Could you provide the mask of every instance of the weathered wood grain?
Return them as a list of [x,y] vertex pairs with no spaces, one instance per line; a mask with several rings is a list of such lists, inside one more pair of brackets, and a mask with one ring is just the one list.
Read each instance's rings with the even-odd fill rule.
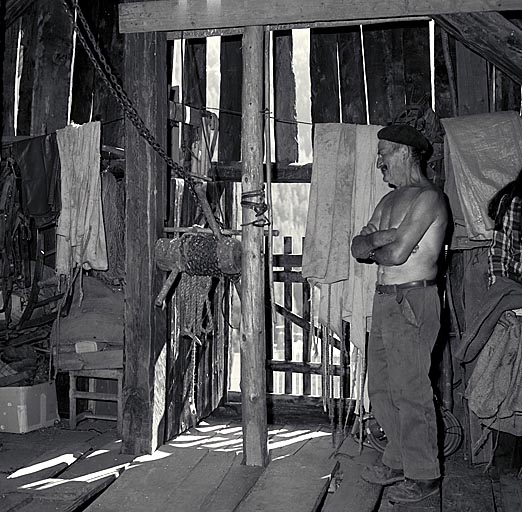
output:
[[522,30],[513,23],[497,12],[483,13],[476,13],[471,12],[436,16],[434,20],[463,44],[495,65],[519,84],[522,84]]
[[209,2],[205,0],[194,0],[188,3],[180,2],[175,4],[168,0],[152,2],[138,2],[120,5],[120,29],[121,33],[146,31],[185,30],[201,28],[213,28],[246,26],[259,24],[261,19],[265,25],[315,21],[320,20],[324,21],[381,18],[397,16],[426,15],[455,12],[520,10],[519,0],[455,0],[451,2],[444,0],[419,0],[412,2],[405,0],[390,0],[384,3],[377,0],[352,0],[348,2],[341,0],[326,0],[320,3],[313,0],[304,0],[294,3],[290,3],[284,0],[272,0],[261,2],[254,0],[229,0],[225,2]]
[[297,128],[296,117],[296,90],[295,77],[292,66],[293,46],[291,31],[275,31],[273,35],[273,66],[274,112],[275,149],[276,161],[282,163],[288,163],[297,162],[298,158]]
[[[252,209],[243,207],[241,310],[241,339],[240,343],[241,359],[242,416],[244,435],[244,464],[255,466],[265,466],[268,462],[267,442],[266,379],[264,366],[266,349],[264,307],[259,307],[265,303],[264,290],[263,230],[251,224],[255,218],[255,213]],[[242,103],[243,107],[242,128],[242,194],[255,192],[263,188],[262,168],[263,158],[262,96],[263,86],[263,27],[248,27],[243,37],[243,78]]]
[[362,47],[361,35],[359,27],[351,27],[353,28],[340,29],[338,33],[338,45],[340,80],[341,108],[341,120],[343,123],[366,124],[366,107],[364,77]]
[[[165,394],[167,361],[165,312],[152,304],[163,283],[163,273],[156,270],[154,260],[154,246],[157,239],[161,237],[165,212],[166,164],[143,139],[133,125],[126,119],[125,131],[126,151],[125,185],[126,189],[126,246],[125,327],[125,374],[123,394],[123,449],[125,453],[141,454],[153,452],[164,440],[166,399]],[[145,122],[162,146],[166,147],[167,109],[167,83],[165,70],[166,50],[166,39],[164,34],[129,35],[125,41],[125,88]]]
[[2,136],[14,136],[14,130],[15,87],[16,65],[18,45],[18,38],[20,23],[15,23],[4,31],[3,36],[3,42],[0,47],[3,51],[2,68],[2,77],[0,87],[0,94],[3,99],[2,103],[1,132]]
[[310,70],[311,92],[311,103],[312,123],[333,123],[340,122],[340,101],[339,80],[337,50],[337,33],[329,29],[312,29],[310,32]]

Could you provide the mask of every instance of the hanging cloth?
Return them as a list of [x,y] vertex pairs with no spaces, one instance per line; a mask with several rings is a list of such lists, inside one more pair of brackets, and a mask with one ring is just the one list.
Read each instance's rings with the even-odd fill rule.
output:
[[[515,110],[442,119],[441,121],[445,129],[445,159],[447,172],[454,175],[449,184],[454,178],[456,193],[447,193],[453,212],[461,212],[469,239],[475,241],[491,240],[494,222],[487,215],[488,203],[495,193],[509,182],[515,179],[522,167],[522,119]],[[454,237],[451,248],[467,248],[458,245],[458,240]],[[456,229],[457,236],[461,236],[460,231]],[[457,196],[459,204],[454,204]]]
[[107,270],[108,264],[101,195],[100,156],[100,122],[93,122],[82,125],[71,125],[57,131],[57,139],[61,164],[61,200],[62,206],[57,227],[56,273],[69,278],[75,267],[80,266],[87,270]]

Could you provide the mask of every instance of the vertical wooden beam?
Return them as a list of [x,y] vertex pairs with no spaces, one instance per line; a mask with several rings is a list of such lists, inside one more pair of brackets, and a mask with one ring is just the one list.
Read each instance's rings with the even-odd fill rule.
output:
[[[255,213],[252,209],[243,207],[241,304],[242,308],[241,331],[241,379],[244,464],[254,466],[266,466],[268,462],[267,435],[267,414],[265,388],[265,362],[264,283],[263,228],[254,226]],[[263,98],[263,26],[258,26],[246,27],[243,37],[243,80],[242,103],[243,107],[242,128],[242,194],[263,190],[263,125],[262,120]]]
[[[166,394],[167,345],[165,312],[153,305],[154,298],[160,290],[165,276],[156,269],[154,259],[154,246],[163,231],[166,167],[165,161],[147,144],[127,118],[125,125],[126,149],[126,273],[124,326],[125,344],[125,365],[123,397],[123,452],[136,454],[151,453],[164,442]],[[145,123],[161,146],[167,147],[167,112],[166,33],[129,34],[125,39],[124,86]]]

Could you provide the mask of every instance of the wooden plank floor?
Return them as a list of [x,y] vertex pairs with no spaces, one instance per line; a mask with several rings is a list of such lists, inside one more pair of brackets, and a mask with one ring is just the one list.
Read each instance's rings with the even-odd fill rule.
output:
[[[494,492],[491,475],[484,472],[484,467],[470,467],[464,459],[462,450],[458,451],[445,461],[441,495],[429,498],[416,504],[391,504],[387,498],[388,488],[366,483],[359,477],[364,466],[373,464],[381,459],[381,454],[373,449],[365,446],[360,454],[358,444],[349,436],[335,455],[340,461],[339,477],[343,479],[335,492],[328,495],[323,508],[323,512],[514,512],[522,508],[512,509],[502,505],[502,496]],[[517,492],[511,489],[509,497],[516,499]]]
[[169,510],[175,505],[175,510],[183,512],[230,512],[234,510],[245,512],[262,511],[311,512],[317,510],[330,484],[330,478],[337,465],[335,459],[329,458],[333,450],[329,431],[315,427],[276,426],[269,429],[269,446],[271,461],[267,469],[242,466],[242,429],[239,423],[223,423],[212,421],[192,429],[163,446],[151,456],[137,458],[118,480],[87,508],[87,512],[113,512],[117,510],[136,512],[145,510],[149,512]]

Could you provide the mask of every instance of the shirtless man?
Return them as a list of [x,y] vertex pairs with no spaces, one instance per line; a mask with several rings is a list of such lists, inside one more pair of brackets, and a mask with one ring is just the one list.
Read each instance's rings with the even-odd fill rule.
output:
[[429,373],[431,362],[431,354],[440,326],[440,302],[436,285],[437,263],[444,240],[448,216],[444,195],[423,175],[423,158],[432,147],[420,132],[407,125],[391,125],[379,131],[378,155],[377,166],[383,174],[384,181],[394,188],[378,204],[369,222],[352,241],[351,250],[354,258],[378,263],[378,277],[372,315],[372,327],[368,348],[368,387],[373,413],[386,434],[388,440],[381,464],[364,469],[362,478],[370,482],[385,485],[394,485],[387,495],[392,502],[416,502],[438,493],[440,484],[440,468],[438,456],[436,418]]

